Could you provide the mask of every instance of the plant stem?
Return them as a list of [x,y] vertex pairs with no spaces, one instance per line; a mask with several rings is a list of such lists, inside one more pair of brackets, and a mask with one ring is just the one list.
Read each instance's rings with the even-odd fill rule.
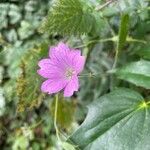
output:
[[112,36],[115,37],[116,36],[115,32],[111,26],[110,22],[106,19],[108,18],[106,18],[102,16],[102,17],[105,21],[110,29]]
[[55,107],[54,120],[54,125],[56,133],[56,134],[58,141],[61,141],[59,135],[59,131],[57,125],[57,119],[58,105],[58,94],[56,94],[55,101]]
[[30,129],[33,129],[40,125],[44,120],[43,119],[38,122],[38,123],[31,126]]
[[112,70],[116,68],[118,60],[119,52],[117,49],[115,55],[114,63],[112,67]]
[[127,37],[127,40],[126,38],[127,42],[135,42],[145,44],[147,44],[147,41],[138,39],[134,39],[131,37]]
[[[117,66],[119,55],[119,48],[118,43],[117,43],[115,51],[115,56],[113,65],[111,70],[114,70]],[[113,74],[112,75],[111,77],[110,75],[110,90],[112,91],[113,90],[115,85],[114,86],[115,78]]]
[[95,9],[97,11],[99,11],[111,4],[112,3],[117,1],[115,0],[109,0],[109,1],[102,5],[98,5]]
[[89,72],[91,73],[83,74],[79,75],[79,78],[83,78],[81,77],[85,78],[86,77],[90,78],[99,77],[108,76],[113,73],[110,72],[108,71],[104,73],[95,73]]
[[106,39],[96,40],[92,40],[88,42],[85,44],[75,47],[75,48],[79,48],[86,47],[92,44],[99,43],[107,42],[115,40],[112,38],[108,38]]

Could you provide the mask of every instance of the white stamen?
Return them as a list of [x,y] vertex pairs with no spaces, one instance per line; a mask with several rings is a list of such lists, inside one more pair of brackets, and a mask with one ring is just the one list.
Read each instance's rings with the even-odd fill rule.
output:
[[65,77],[70,80],[74,74],[75,72],[72,68],[68,68],[65,73]]

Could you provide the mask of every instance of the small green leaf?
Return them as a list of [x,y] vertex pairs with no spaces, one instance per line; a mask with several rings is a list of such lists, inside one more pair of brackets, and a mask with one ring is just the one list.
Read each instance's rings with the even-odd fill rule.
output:
[[103,96],[98,99],[88,106],[89,111],[87,116],[85,120],[78,130],[71,136],[69,140],[71,140],[74,145],[78,145],[79,149],[84,150],[150,150],[149,138],[150,140],[150,114],[149,103],[144,101],[142,96],[138,93],[129,89],[122,88],[118,89],[111,93]]
[[[27,148],[29,144],[29,140],[24,136],[17,136],[19,137],[15,137],[15,140],[12,146],[12,150],[18,150],[22,149],[23,150],[27,149]],[[21,143],[21,144],[20,145],[20,143]]]
[[58,0],[53,6],[51,10],[49,11],[48,15],[43,22],[39,30],[41,31],[39,32],[48,32],[51,34],[56,34],[54,33],[69,35],[74,34],[76,35],[81,34],[88,33],[91,31],[95,24],[95,20],[96,22],[94,15],[92,15],[91,9],[92,9],[89,5],[84,2],[84,3],[80,0]]
[[65,142],[64,143],[63,141],[62,146],[65,150],[76,150],[74,146],[72,144]]
[[118,52],[124,47],[126,40],[128,32],[129,17],[129,15],[127,14],[123,14],[121,17],[121,21],[119,31],[119,38],[117,48]]
[[139,60],[141,61],[131,63],[121,68],[116,70],[116,75],[117,73],[118,78],[125,80],[134,84],[138,86],[145,87],[143,88],[150,89],[150,61],[143,60]]

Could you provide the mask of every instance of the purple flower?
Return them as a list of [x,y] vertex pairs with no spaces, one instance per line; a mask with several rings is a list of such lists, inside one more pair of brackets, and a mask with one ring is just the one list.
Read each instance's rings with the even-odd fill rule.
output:
[[83,70],[85,62],[85,57],[83,56],[81,56],[81,54],[80,50],[77,50],[69,48],[68,45],[65,44],[61,42],[55,47],[51,47],[49,51],[49,58],[43,59],[41,61],[40,60],[38,64],[40,68],[38,71],[38,74],[47,79],[44,83],[43,81],[41,88],[42,92],[44,92],[50,94],[56,93],[64,89],[64,95],[65,97],[69,97],[73,95],[74,91],[78,91],[79,87],[79,83],[78,78],[79,73]]

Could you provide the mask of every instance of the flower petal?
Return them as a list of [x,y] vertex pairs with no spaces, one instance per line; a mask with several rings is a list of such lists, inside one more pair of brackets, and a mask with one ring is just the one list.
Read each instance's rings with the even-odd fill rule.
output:
[[77,54],[74,58],[73,60],[72,58],[72,64],[77,73],[77,74],[81,72],[84,68],[85,62],[85,57],[83,56],[77,56]]
[[74,75],[67,85],[66,86],[64,90],[64,95],[65,97],[69,97],[73,95],[74,91],[78,91],[79,87],[79,83],[77,75]]
[[76,55],[81,56],[81,51],[77,49],[71,49],[71,53],[74,53]]
[[65,44],[61,42],[62,43],[59,43],[57,47],[54,47],[50,48],[49,56],[52,61],[59,66],[62,66],[59,68],[62,68],[63,70],[67,70],[65,69],[71,66],[71,63],[67,60],[69,60],[69,56],[70,50],[68,46],[68,45]]
[[37,73],[43,77],[45,78],[49,78],[50,75],[49,72],[46,71],[48,70],[44,70],[40,69],[36,71],[38,72]]
[[47,70],[48,68],[48,70],[52,68],[53,67],[57,67],[58,68],[60,67],[56,65],[58,64],[54,63],[51,59],[43,59],[39,61],[38,66],[42,69],[43,69]]
[[56,63],[53,61],[49,59],[43,59],[41,60],[40,60],[38,64],[41,68],[42,69],[37,70],[37,73],[43,77],[46,78],[53,78],[53,76],[57,74],[58,77],[58,74],[62,76],[63,76],[64,69],[61,68],[63,67],[61,63],[60,64]]
[[51,94],[56,93],[60,91],[66,86],[67,82],[68,81],[62,80],[55,80],[49,79],[44,82],[43,83],[41,87],[42,92],[48,93]]
[[41,69],[37,70],[37,73],[43,77],[49,79],[57,79],[55,78],[59,79],[60,77],[60,79],[64,77],[64,73],[59,69],[57,69],[53,67],[49,69]]
[[[39,63],[40,69],[37,71],[38,73],[39,74],[45,78],[48,78],[48,80],[43,83],[41,87],[41,90],[50,94],[58,92],[64,89],[64,96],[68,97],[73,95],[74,91],[78,91],[79,87],[79,83],[77,75],[82,71],[85,63],[85,59],[82,55],[81,57],[81,51],[79,50],[72,49],[66,44],[61,42],[55,47],[51,47],[49,53],[49,58],[45,59],[42,59]],[[66,78],[66,71],[69,69],[73,70],[75,73],[71,80],[67,79]]]
[[50,65],[51,63],[50,59],[46,58],[48,59],[43,59],[39,61],[38,66],[42,68],[43,68]]
[[49,56],[51,59],[55,59],[57,56],[62,55],[67,55],[67,54],[70,50],[69,46],[66,44],[62,42],[61,42],[55,47],[50,47],[49,52]]

